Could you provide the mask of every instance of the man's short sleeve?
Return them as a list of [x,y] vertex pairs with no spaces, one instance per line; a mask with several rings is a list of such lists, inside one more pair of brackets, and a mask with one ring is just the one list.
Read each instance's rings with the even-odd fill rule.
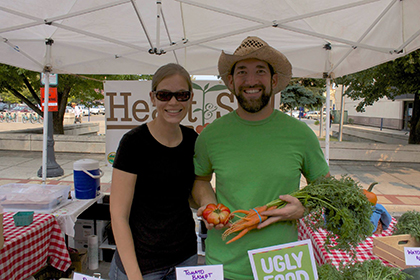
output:
[[204,176],[211,175],[213,171],[209,156],[207,147],[206,143],[205,134],[203,134],[203,133],[199,135],[195,144],[195,151],[194,160],[195,174],[198,176]]

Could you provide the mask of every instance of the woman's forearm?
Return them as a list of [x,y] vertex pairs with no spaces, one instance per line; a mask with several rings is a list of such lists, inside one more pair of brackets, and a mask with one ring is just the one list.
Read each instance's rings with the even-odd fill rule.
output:
[[127,220],[123,218],[119,217],[112,217],[112,226],[115,240],[118,251],[120,257],[126,273],[128,279],[133,280],[143,280],[143,279],[134,248],[134,244],[132,234]]

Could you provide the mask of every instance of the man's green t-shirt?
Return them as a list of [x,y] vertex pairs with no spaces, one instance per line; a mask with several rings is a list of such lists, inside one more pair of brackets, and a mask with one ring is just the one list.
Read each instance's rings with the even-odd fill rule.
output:
[[[214,171],[216,178],[216,194],[218,203],[223,203],[232,211],[240,209],[248,210],[258,206],[262,206],[284,194],[298,190],[302,173],[310,181],[327,174],[329,170],[318,140],[314,133],[306,124],[279,111],[275,110],[269,117],[261,121],[246,121],[240,118],[235,111],[228,114],[216,120],[202,131],[196,142],[194,162],[196,175],[201,176],[211,175]],[[243,237],[230,244],[225,244],[234,234],[223,241],[221,236],[224,230],[209,230],[206,241],[206,265],[223,264],[225,277],[231,279],[239,280],[244,279],[253,279],[247,251],[253,249],[297,241],[297,227],[295,222],[280,222],[258,230],[252,230]]]

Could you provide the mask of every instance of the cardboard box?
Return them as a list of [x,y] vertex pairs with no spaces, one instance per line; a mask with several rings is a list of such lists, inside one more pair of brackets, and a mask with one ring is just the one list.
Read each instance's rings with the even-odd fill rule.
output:
[[78,250],[70,251],[70,256],[72,263],[72,265],[70,267],[71,271],[82,273],[86,272],[88,267],[87,256],[87,250],[85,249],[80,249]]
[[88,241],[86,240],[78,240],[74,239],[74,245],[75,249],[79,250],[83,249],[88,250]]
[[401,268],[406,268],[410,267],[405,264],[404,247],[420,247],[420,242],[416,241],[415,238],[408,234],[398,235],[382,237],[373,237],[373,253],[379,257]]
[[[87,240],[74,240],[74,247],[78,250],[87,250],[89,249],[88,242]],[[99,261],[102,261],[103,259],[103,251],[100,247],[99,249],[98,254]]]
[[[87,241],[88,236],[93,235],[95,235],[94,224],[94,220],[77,219],[76,223],[75,224],[75,234],[74,239],[80,241]],[[106,235],[106,228],[110,221],[100,220],[96,220],[96,234],[98,237],[98,241],[100,245],[104,240]]]

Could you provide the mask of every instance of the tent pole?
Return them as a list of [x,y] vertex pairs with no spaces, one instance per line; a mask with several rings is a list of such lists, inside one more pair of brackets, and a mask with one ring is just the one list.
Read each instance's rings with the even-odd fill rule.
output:
[[[330,77],[326,78],[326,90],[327,94],[326,101],[326,120],[325,125],[326,129],[325,144],[325,158],[328,164],[329,164],[329,159],[330,133],[329,135],[330,131]],[[323,118],[323,112],[321,112],[321,114],[320,118]]]
[[[50,73],[47,67],[45,68],[44,69],[45,81],[44,102],[44,113],[43,138],[42,169],[42,181],[45,185],[46,182],[47,168],[47,146],[48,140],[47,142],[48,134],[48,129],[49,115],[48,111],[49,95],[49,75]],[[52,46],[47,45],[47,49],[51,47]],[[48,50],[47,53],[48,55]]]
[[345,87],[343,83],[342,88],[341,99],[340,112],[340,116],[339,133],[339,141],[341,142],[343,137],[343,133],[344,115],[344,111],[345,113],[344,106],[344,87]]
[[323,108],[324,108],[322,104],[320,111],[320,113],[319,111],[321,117],[319,119],[319,137],[322,138],[323,134],[323,120],[322,116]]
[[404,48],[408,45],[418,37],[420,36],[420,30],[419,30],[415,33],[407,40],[397,49],[394,52],[398,54],[398,53],[402,52]]
[[[365,38],[378,23],[388,12],[391,8],[396,2],[397,1],[394,1],[390,3],[374,21],[360,37],[357,41],[357,43],[361,43]],[[351,49],[347,51],[345,55],[343,55],[341,59],[336,63],[335,63],[333,68],[329,71],[332,72],[334,72],[338,67],[350,54],[350,53],[354,51],[354,48],[351,48]]]
[[161,3],[162,2],[158,1],[156,2],[157,6],[156,30],[156,52],[160,53],[159,52],[160,46],[160,19],[161,15],[160,14],[161,7]]
[[45,79],[44,104],[44,111],[43,140],[42,161],[42,165],[38,172],[38,176],[42,177],[42,181],[45,185],[47,177],[56,177],[64,175],[64,170],[56,163],[55,158],[54,150],[53,129],[53,125],[52,112],[49,112],[49,91],[50,87],[49,78],[51,70],[51,66],[50,62],[51,56],[51,47],[53,43],[53,39],[46,39],[46,63],[44,69]]
[[49,80],[49,76],[51,69],[51,49],[53,41],[50,39],[46,41],[46,63],[44,69],[45,80],[44,103],[44,112],[43,117],[44,115],[43,137],[43,141],[42,174],[42,181],[45,185],[47,174],[47,146],[49,115],[48,104],[49,106],[49,86],[50,88]]
[[142,27],[146,37],[149,43],[151,49],[149,50],[153,50],[154,48],[152,42],[148,33],[146,29],[142,19],[138,8],[135,1],[133,0],[131,0],[132,5],[134,9],[138,19]]

